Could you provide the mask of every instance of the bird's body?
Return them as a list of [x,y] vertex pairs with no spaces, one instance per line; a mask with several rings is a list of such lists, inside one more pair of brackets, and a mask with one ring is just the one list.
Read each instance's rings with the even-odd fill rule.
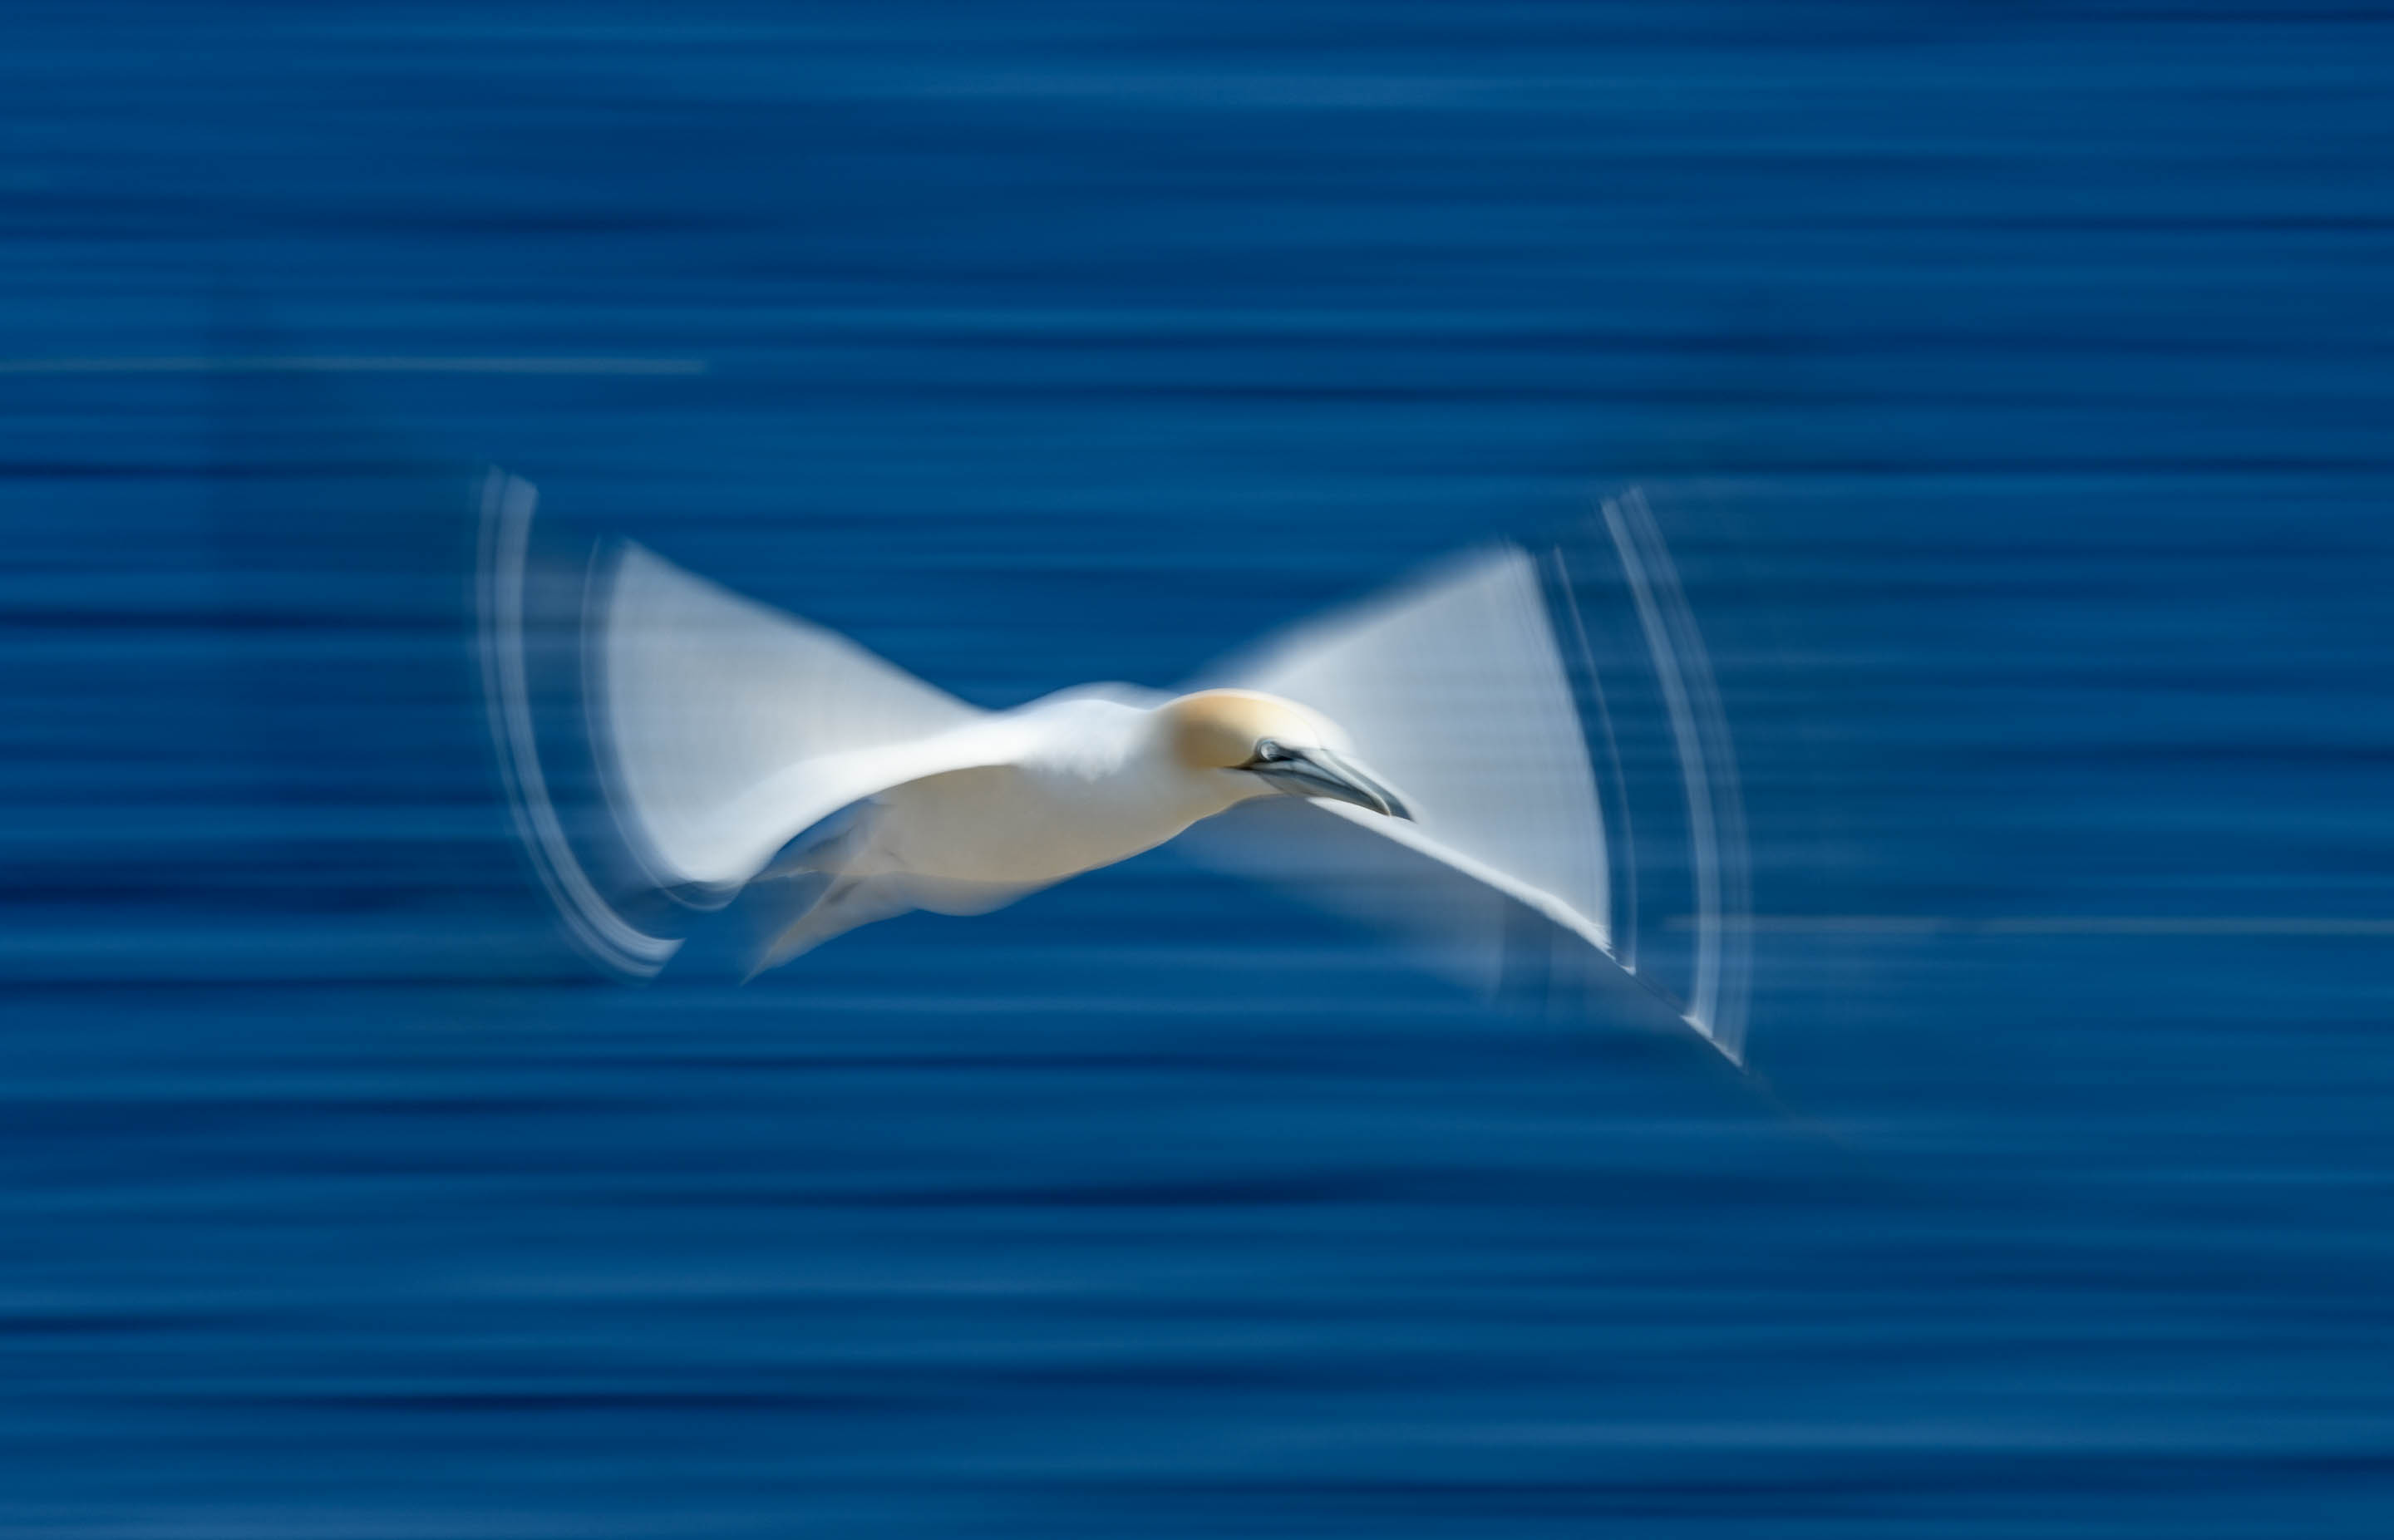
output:
[[910,874],[948,881],[1041,887],[1160,846],[1196,822],[1267,787],[1243,788],[1187,769],[1176,758],[1155,710],[1095,695],[1038,702],[1019,712],[1022,750],[1012,762],[954,770],[909,781],[876,796],[873,836],[861,862],[861,875]]
[[[1083,690],[1048,697],[966,731],[980,763],[902,780],[851,806],[817,837],[803,835],[767,870],[778,880],[823,877],[822,891],[776,931],[762,966],[775,966],[843,929],[912,907],[956,915],[986,912],[1023,894],[1149,850],[1241,801],[1282,793],[1295,767],[1304,767],[1303,795],[1335,796],[1386,813],[1402,811],[1388,794],[1322,742],[1328,731],[1294,705],[1252,692],[1217,691],[1141,704],[1124,691]],[[893,767],[940,757],[937,739],[888,745],[880,752]]]

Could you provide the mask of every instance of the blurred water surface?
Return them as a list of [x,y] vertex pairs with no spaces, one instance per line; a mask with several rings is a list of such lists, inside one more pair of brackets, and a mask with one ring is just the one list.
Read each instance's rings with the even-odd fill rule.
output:
[[[2374,9],[1818,6],[742,7],[16,7],[0,55],[1,783],[0,1527],[55,1535],[2382,1535],[2394,1513],[2394,1051],[2389,349],[2394,349],[2394,39]],[[467,475],[487,459],[538,481],[545,505],[808,614],[987,705],[1091,678],[1166,685],[1255,635],[1492,532],[1569,523],[1618,486],[1646,486],[1710,639],[1743,771],[1760,913],[1751,1079],[1702,1048],[1426,982],[1374,938],[1160,851],[982,919],[894,922],[743,991],[598,983],[549,933],[493,799],[460,625]]]

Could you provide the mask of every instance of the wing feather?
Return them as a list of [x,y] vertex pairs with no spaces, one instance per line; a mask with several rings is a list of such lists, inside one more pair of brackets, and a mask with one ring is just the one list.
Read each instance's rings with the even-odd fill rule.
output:
[[987,721],[983,714],[835,633],[686,572],[637,545],[616,546],[594,584],[585,647],[600,676],[590,694],[604,709],[595,733],[608,751],[609,791],[628,837],[659,885],[739,883],[754,874],[793,833],[856,799],[938,768],[954,769],[950,752],[969,750],[969,729]]
[[[1603,523],[1577,545],[1499,546],[1449,564],[1411,586],[1297,628],[1221,669],[1212,681],[1271,691],[1314,708],[1347,731],[1357,757],[1409,803],[1411,824],[1332,802],[1233,817],[1190,843],[1199,857],[1303,887],[1329,906],[1404,932],[1432,962],[1485,984],[1519,971],[1527,915],[1631,978],[1733,1060],[1742,1055],[1744,1017],[1744,843],[1727,731],[1702,645],[1651,515],[1635,494],[1606,505]],[[1367,830],[1410,852],[1411,867],[1321,829],[1328,818]],[[1497,902],[1472,902],[1422,863],[1476,884]]]

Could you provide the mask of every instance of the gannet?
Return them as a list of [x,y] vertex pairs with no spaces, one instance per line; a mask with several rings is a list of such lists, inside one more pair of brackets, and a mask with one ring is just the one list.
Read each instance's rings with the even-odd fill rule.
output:
[[[1557,598],[1556,573],[1518,545],[1473,553],[1395,596],[1302,626],[1173,693],[1110,684],[1072,688],[1006,712],[973,707],[822,626],[746,598],[621,540],[559,557],[533,540],[536,494],[522,480],[494,470],[485,481],[478,610],[486,708],[518,834],[569,933],[589,954],[628,976],[657,974],[717,911],[732,911],[743,973],[778,967],[847,929],[913,910],[977,915],[1269,803],[1294,811],[1230,863],[1313,886],[1332,904],[1399,925],[1424,918],[1388,911],[1434,869],[1463,887],[1427,904],[1434,941],[1468,933],[1507,947],[1522,915],[1667,1001],[1677,1017],[1735,1060],[1743,1025],[1743,848],[1725,734],[1700,648],[1642,505],[1607,504],[1623,589],[1623,652],[1636,653],[1654,731],[1679,771],[1668,825],[1632,798],[1645,757],[1624,703],[1605,708],[1588,619]],[[1679,877],[1696,943],[1639,942],[1640,867],[1651,867],[1644,908]],[[1656,867],[1665,831],[1686,857]],[[1372,851],[1413,864],[1395,877]]]

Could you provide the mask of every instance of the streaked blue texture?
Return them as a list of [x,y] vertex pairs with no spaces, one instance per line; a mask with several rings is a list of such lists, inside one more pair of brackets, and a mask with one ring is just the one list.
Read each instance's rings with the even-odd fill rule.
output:
[[[16,6],[0,24],[0,1531],[74,1537],[1040,1535],[2361,1537],[2394,1533],[2394,99],[2390,23],[2375,7],[1711,5],[639,7]],[[1703,1049],[1426,983],[1372,938],[1159,852],[988,917],[881,926],[744,991],[599,984],[550,937],[493,797],[457,616],[472,462],[529,476],[545,505],[811,615],[984,704],[1097,678],[1167,685],[1225,649],[1490,532],[1567,523],[1619,485],[1647,487],[1709,638],[1742,760],[1761,913],[1750,1079]],[[406,357],[667,360],[651,374],[138,371],[91,360]]]

